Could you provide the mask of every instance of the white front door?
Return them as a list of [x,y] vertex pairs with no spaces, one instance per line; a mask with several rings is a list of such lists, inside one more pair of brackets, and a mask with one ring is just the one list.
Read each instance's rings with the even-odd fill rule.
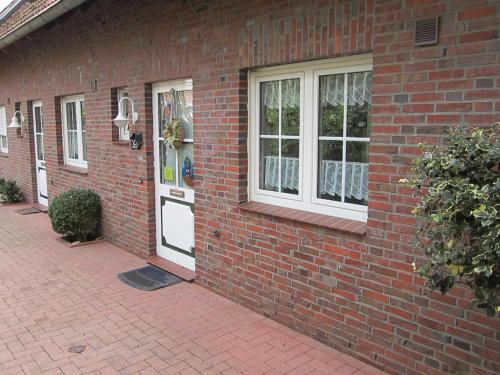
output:
[[[191,270],[195,270],[194,208],[193,169],[194,165],[193,154],[193,103],[192,80],[180,80],[171,82],[156,84],[153,87],[154,156],[155,170],[155,194],[157,255]],[[179,124],[182,129],[183,136],[181,141],[169,144],[164,135],[165,130],[175,124]],[[173,138],[178,138],[178,129]]]
[[34,133],[36,169],[38,203],[47,207],[48,203],[47,183],[44,148],[44,128],[43,124],[42,101],[33,101],[33,119]]

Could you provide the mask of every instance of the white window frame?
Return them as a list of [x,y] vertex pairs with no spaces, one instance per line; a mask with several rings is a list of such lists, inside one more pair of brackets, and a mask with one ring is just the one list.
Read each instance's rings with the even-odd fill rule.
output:
[[[74,95],[72,96],[68,96],[61,99],[61,104],[63,128],[63,135],[64,161],[66,165],[73,166],[81,168],[88,168],[88,164],[86,160],[83,160],[83,148],[82,125],[81,107],[81,103],[84,103],[84,95]],[[77,130],[78,158],[79,159],[69,158],[68,133],[66,111],[66,104],[71,102],[75,103],[76,114]]]
[[3,143],[0,139],[0,153],[8,153],[8,138],[7,129],[8,125],[7,122],[6,107],[4,106],[0,106],[0,122],[2,122],[5,133],[4,134],[0,134],[1,137],[5,137],[5,143]]
[[[128,126],[123,128],[119,128],[119,138],[117,138],[121,141],[129,141],[130,139],[129,130]],[[120,101],[124,96],[128,96],[128,87],[121,87],[117,89],[117,104],[120,105]],[[126,100],[121,103],[121,105],[124,107],[130,103]],[[127,113],[123,112],[126,116],[128,119],[128,111]],[[118,110],[120,110],[119,107]],[[121,109],[124,110],[124,108]]]
[[[317,198],[318,127],[319,77],[323,75],[338,74],[360,72],[373,70],[373,58],[371,53],[355,56],[286,65],[259,69],[249,73],[249,136],[248,140],[249,158],[249,182],[248,191],[250,200],[263,203],[364,222],[367,221],[368,206],[360,205]],[[259,188],[259,176],[260,162],[259,158],[260,120],[260,82],[301,77],[300,129],[299,164],[299,195],[263,190]],[[338,138],[344,142],[350,139],[346,137],[344,125],[344,135]],[[369,138],[356,138],[357,141],[363,140],[369,143]]]

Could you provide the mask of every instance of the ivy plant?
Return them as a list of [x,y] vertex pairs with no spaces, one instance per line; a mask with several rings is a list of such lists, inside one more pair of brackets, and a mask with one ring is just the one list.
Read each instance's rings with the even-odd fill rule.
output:
[[416,250],[425,255],[423,264],[414,265],[415,270],[425,279],[428,286],[445,294],[457,283],[465,283],[473,289],[475,296],[473,304],[486,312],[490,316],[494,316],[500,309],[500,146],[498,140],[500,132],[500,122],[489,129],[454,127],[449,130],[446,145],[420,144],[422,154],[413,161],[414,178],[400,180],[415,190],[417,196],[422,197],[414,211],[419,216],[416,240]]

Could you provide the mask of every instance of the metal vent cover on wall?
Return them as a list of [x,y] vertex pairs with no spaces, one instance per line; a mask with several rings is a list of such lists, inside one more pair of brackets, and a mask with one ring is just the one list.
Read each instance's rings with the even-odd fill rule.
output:
[[422,46],[436,44],[438,43],[438,35],[439,17],[420,19],[415,21],[415,46]]

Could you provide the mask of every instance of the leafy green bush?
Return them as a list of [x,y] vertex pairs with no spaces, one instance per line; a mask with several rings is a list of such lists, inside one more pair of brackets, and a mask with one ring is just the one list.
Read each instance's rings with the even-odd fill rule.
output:
[[0,179],[0,200],[6,203],[15,203],[23,201],[22,193],[20,188],[15,181],[11,180],[5,181],[4,179]]
[[446,146],[420,145],[424,153],[414,161],[415,178],[401,181],[415,189],[422,198],[414,211],[423,217],[419,222],[417,236],[417,250],[423,251],[428,257],[422,266],[413,266],[419,274],[424,277],[431,288],[440,290],[443,294],[450,290],[456,283],[465,283],[474,290],[475,296],[473,303],[492,317],[500,308],[500,146],[498,140],[500,124],[496,124],[493,128],[484,130],[457,127],[450,129],[448,142]]
[[95,239],[98,235],[98,231],[101,209],[100,198],[94,191],[82,189],[72,189],[62,193],[51,202],[48,212],[54,231],[65,236],[72,241],[87,241]]

